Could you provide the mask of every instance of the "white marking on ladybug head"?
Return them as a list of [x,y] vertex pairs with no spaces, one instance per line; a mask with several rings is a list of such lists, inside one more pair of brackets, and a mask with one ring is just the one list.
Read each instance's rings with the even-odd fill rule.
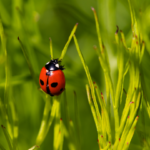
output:
[[59,64],[57,64],[59,63],[55,64],[55,67],[59,68]]
[[46,65],[50,63],[51,62],[47,62]]

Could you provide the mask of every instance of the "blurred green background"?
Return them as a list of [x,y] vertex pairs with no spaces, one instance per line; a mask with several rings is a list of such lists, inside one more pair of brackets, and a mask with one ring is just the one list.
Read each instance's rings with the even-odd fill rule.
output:
[[[80,48],[91,73],[93,80],[97,82],[101,90],[105,94],[105,85],[102,71],[96,54],[93,48],[93,46],[98,44],[94,18],[91,8],[92,6],[96,9],[98,16],[102,38],[104,44],[108,52],[114,85],[116,85],[117,77],[117,64],[115,40],[114,36],[116,29],[116,24],[124,32],[128,46],[130,46],[132,37],[131,26],[131,22],[129,8],[127,0],[41,0],[0,0],[0,14],[6,37],[8,68],[9,79],[8,82],[8,99],[14,102],[16,110],[18,114],[19,124],[18,149],[25,150],[34,145],[36,137],[37,136],[43,114],[45,94],[42,93],[37,86],[31,75],[26,61],[17,38],[19,36],[24,45],[30,60],[38,81],[38,77],[41,69],[50,59],[49,40],[50,36],[53,44],[54,58],[59,58],[62,50],[74,25],[79,23],[76,33]],[[72,40],[68,48],[68,50],[62,62],[65,66],[66,88],[67,97],[69,108],[69,113],[70,119],[74,120],[74,98],[73,91],[76,91],[79,108],[80,122],[81,146],[82,150],[98,150],[97,137],[97,133],[86,94],[85,85],[88,82],[81,62],[76,50],[74,42]],[[133,0],[132,4],[137,16],[140,29],[146,44],[146,49],[143,61],[141,67],[141,71],[144,76],[145,81],[147,85],[147,98],[150,98],[148,91],[150,90],[150,81],[149,77],[150,73],[149,69],[150,61],[149,57],[150,47],[149,39],[150,37],[150,1],[148,0],[139,1]],[[4,52],[0,48],[0,97],[3,102],[4,99],[5,73],[5,61]],[[40,149],[46,150],[53,148],[53,126],[52,126],[47,136]],[[134,134],[139,136],[133,136],[133,144],[138,146],[138,145],[142,146],[144,142],[140,140],[149,135],[144,134],[139,131]],[[7,149],[9,148],[1,128],[0,129],[0,143]],[[145,126],[148,127],[149,123],[147,115],[145,111]],[[65,140],[64,149],[67,150],[67,141]],[[126,81],[125,88],[127,89],[128,83]],[[4,124],[0,117],[0,124]],[[124,80],[128,81],[128,77]],[[130,147],[132,148],[132,143]]]

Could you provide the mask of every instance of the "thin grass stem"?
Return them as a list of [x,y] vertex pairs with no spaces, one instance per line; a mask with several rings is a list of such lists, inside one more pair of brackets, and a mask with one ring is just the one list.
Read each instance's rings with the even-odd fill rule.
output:
[[77,22],[76,24],[72,30],[67,42],[65,45],[63,49],[60,57],[59,60],[62,60],[64,56],[65,55],[70,42],[72,38],[76,31],[78,24]]

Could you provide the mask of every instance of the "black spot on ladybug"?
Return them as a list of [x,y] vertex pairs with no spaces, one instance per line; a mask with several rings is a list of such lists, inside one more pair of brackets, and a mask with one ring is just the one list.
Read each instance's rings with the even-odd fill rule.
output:
[[55,87],[59,84],[57,82],[53,82],[51,85],[51,87]]
[[63,88],[61,88],[60,91],[63,91]]
[[42,85],[44,85],[44,81],[40,79],[41,86]]

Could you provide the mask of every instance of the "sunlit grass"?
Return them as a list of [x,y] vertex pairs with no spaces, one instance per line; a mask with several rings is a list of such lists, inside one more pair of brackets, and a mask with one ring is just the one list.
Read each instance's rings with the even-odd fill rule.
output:
[[[96,28],[91,29],[95,31],[98,39],[98,46],[93,46],[96,52],[95,57],[98,61],[102,69],[101,73],[105,84],[105,89],[101,89],[99,83],[94,81],[93,74],[90,70],[89,64],[96,65],[95,61],[90,64],[84,56],[84,48],[80,42],[80,38],[78,38],[78,28],[80,31],[80,24],[76,23],[73,28],[64,47],[59,54],[59,60],[63,60],[67,59],[67,50],[70,50],[69,44],[73,43],[81,62],[79,62],[83,67],[86,85],[84,85],[87,96],[85,95],[83,100],[75,91],[67,97],[68,88],[59,96],[50,97],[49,95],[39,90],[38,76],[37,72],[39,72],[39,64],[43,64],[48,61],[40,62],[37,58],[38,53],[42,57],[46,55],[46,57],[50,55],[50,59],[54,59],[58,55],[53,37],[49,39],[49,49],[44,45],[37,24],[36,25],[37,20],[31,21],[27,26],[28,17],[24,18],[24,16],[21,3],[19,3],[17,8],[13,12],[13,19],[12,28],[18,35],[11,40],[15,42],[13,50],[14,52],[17,48],[21,54],[22,53],[25,59],[26,67],[22,66],[23,70],[27,69],[26,74],[22,75],[19,70],[19,75],[12,77],[11,75],[13,70],[8,58],[14,59],[9,56],[10,50],[8,39],[10,35],[14,37],[14,35],[9,34],[7,20],[10,20],[4,6],[2,4],[0,7],[4,13],[1,18],[0,19],[0,37],[1,55],[4,59],[0,62],[3,66],[5,80],[0,81],[0,87],[3,88],[4,96],[0,96],[0,119],[1,123],[0,138],[5,136],[6,145],[0,142],[0,149],[4,150],[8,148],[11,150],[23,149],[27,148],[30,150],[41,149],[45,144],[50,149],[49,147],[53,147],[54,150],[61,150],[67,148],[70,150],[76,150],[85,149],[82,145],[86,145],[91,139],[96,139],[90,135],[91,131],[97,131],[97,144],[94,149],[104,150],[108,150],[112,149],[117,150],[126,150],[132,148],[132,149],[149,148],[149,130],[146,134],[144,128],[148,127],[148,122],[145,123],[143,115],[150,117],[150,113],[149,94],[147,90],[144,74],[141,70],[141,66],[145,54],[146,42],[143,33],[133,6],[130,0],[128,0],[128,4],[131,18],[131,25],[132,37],[129,44],[123,31],[122,31],[118,25],[114,33],[113,42],[117,55],[117,82],[114,84],[111,72],[111,61],[108,54],[110,52],[105,45],[102,34],[101,25],[99,22],[102,22],[97,15],[97,11],[92,6],[92,9],[94,16]],[[31,97],[30,101],[31,107],[34,111],[34,107],[32,103],[34,96],[37,100],[36,103],[40,103],[39,99],[44,99],[43,104],[43,109],[39,110],[40,106],[36,105],[41,117],[37,112],[32,112],[37,114],[35,118],[31,118],[31,121],[40,120],[36,126],[39,127],[34,130],[29,128],[27,130],[33,137],[25,144],[22,142],[26,136],[21,123],[20,125],[21,115],[20,117],[21,112],[16,112],[16,106],[21,107],[24,112],[23,106],[16,105],[16,103],[20,103],[20,101],[24,101],[24,98],[19,98],[14,101],[17,96],[12,94],[14,86],[22,84],[32,81],[35,83],[34,87],[36,92],[33,91],[31,95],[28,95],[28,89],[25,91],[18,90],[18,95],[22,92]],[[83,101],[82,104],[89,103],[89,108],[93,117],[94,129],[89,128],[88,137],[85,137],[81,128],[84,118],[84,117],[88,117],[87,114],[82,114],[83,118],[80,118],[81,106],[79,108],[79,101]],[[132,140],[135,134],[139,134],[143,132],[144,136],[138,136],[144,144],[136,143]],[[26,8],[30,14],[34,9],[34,3],[28,2]],[[74,104],[73,117],[70,113],[68,106],[68,101]],[[47,145],[45,141],[49,140],[49,134],[53,136],[51,141],[52,146]],[[97,73],[100,68],[94,71],[94,74],[99,74]],[[4,15],[5,14],[7,19],[3,22]],[[84,141],[84,138],[89,139],[89,141]],[[34,11],[34,16],[38,13]],[[15,21],[17,21],[17,25],[15,27]],[[42,49],[47,49],[45,53]],[[33,27],[29,25],[33,23]],[[39,92],[39,95],[34,94]],[[14,4],[18,2],[15,0]],[[31,31],[26,33],[27,30]],[[53,41],[53,48],[52,45],[52,39]],[[28,112],[27,108],[25,113]],[[140,126],[140,132],[138,126]],[[21,137],[20,135],[24,133]]]

